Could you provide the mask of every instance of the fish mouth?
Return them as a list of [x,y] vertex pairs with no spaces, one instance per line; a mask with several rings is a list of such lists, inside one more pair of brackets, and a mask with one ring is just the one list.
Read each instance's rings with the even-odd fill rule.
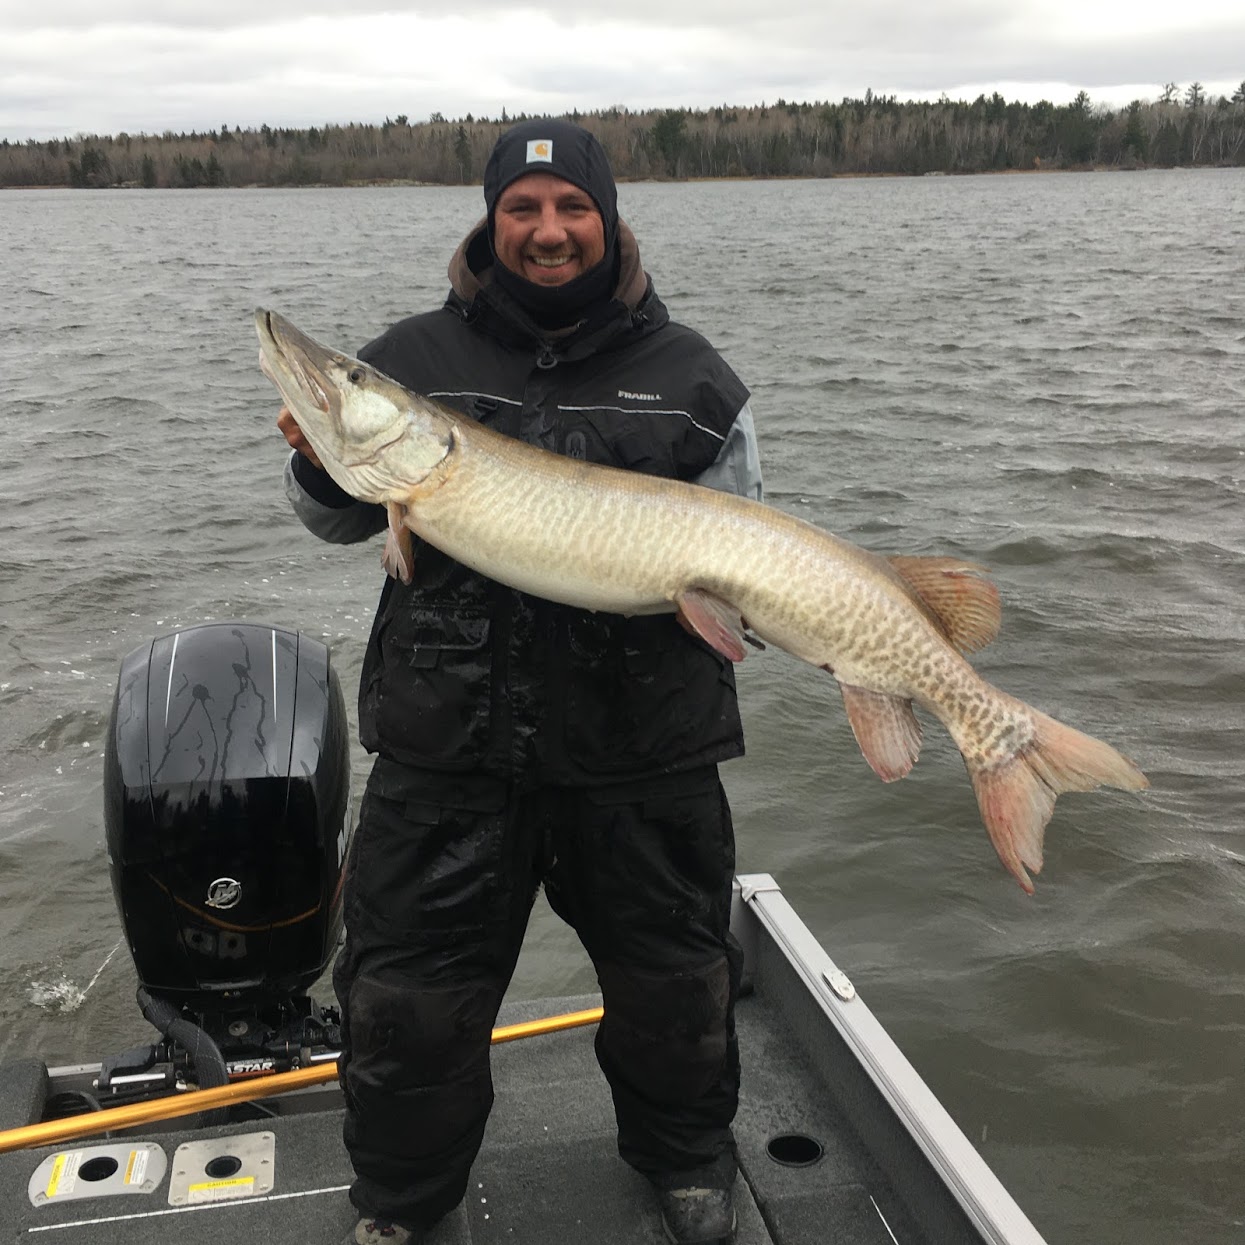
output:
[[[341,360],[345,358],[307,336],[278,313],[260,308],[255,311],[255,322],[260,344],[260,368],[276,386],[288,406],[297,415],[296,406],[310,404],[326,417],[323,425],[302,428],[322,459],[332,458],[349,471],[378,463],[383,454],[406,435],[406,421],[396,419],[391,436],[380,430],[365,439],[366,450],[343,428],[342,394],[319,360]],[[386,436],[382,442],[376,444],[375,436]],[[310,418],[306,422],[314,425],[320,421]]]
[[260,367],[264,374],[285,394],[285,385],[291,382],[325,415],[332,413],[327,380],[322,370],[312,362],[308,346],[315,345],[285,319],[274,312],[258,309],[254,315],[260,338]]

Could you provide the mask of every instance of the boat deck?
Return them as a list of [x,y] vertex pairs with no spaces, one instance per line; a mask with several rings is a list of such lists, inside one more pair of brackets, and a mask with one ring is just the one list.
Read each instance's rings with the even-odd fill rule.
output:
[[[1041,1242],[1005,1192],[987,1186],[985,1201],[999,1200],[1003,1208],[983,1215],[1013,1222],[1010,1232],[970,1214],[951,1188],[979,1160],[973,1151],[950,1180],[913,1136],[943,1125],[913,1125],[884,1093],[885,1077],[870,1076],[842,1030],[828,1022],[826,1001],[797,977],[798,966],[775,938],[748,941],[750,989],[736,1009],[744,1076],[735,1131],[742,1174],[736,1186],[740,1245],[886,1245],[929,1242]],[[356,1218],[346,1193],[352,1176],[341,1142],[340,1094],[332,1085],[268,1100],[276,1115],[264,1118],[253,1105],[231,1109],[251,1118],[210,1129],[189,1129],[178,1119],[142,1132],[169,1156],[169,1170],[146,1192],[31,1203],[29,1191],[35,1171],[47,1156],[109,1144],[102,1138],[0,1155],[0,1241],[55,1245],[256,1242],[284,1245],[337,1245]],[[519,1242],[612,1245],[665,1241],[649,1185],[617,1156],[611,1095],[595,1061],[591,1026],[508,1043],[492,1049],[496,1102],[465,1200],[428,1238],[433,1245],[480,1245]],[[218,1154],[228,1156],[250,1134],[272,1134],[271,1190],[259,1196],[189,1205],[170,1205],[170,1179],[181,1169],[182,1180],[209,1184],[219,1172],[177,1158],[178,1145],[216,1138]],[[598,1004],[592,997],[507,1004],[500,1020],[510,1023]],[[793,1134],[820,1144],[822,1156],[804,1166],[784,1165],[768,1153],[773,1138]],[[858,999],[846,1005],[876,1024]],[[964,1141],[948,1120],[952,1147]]]

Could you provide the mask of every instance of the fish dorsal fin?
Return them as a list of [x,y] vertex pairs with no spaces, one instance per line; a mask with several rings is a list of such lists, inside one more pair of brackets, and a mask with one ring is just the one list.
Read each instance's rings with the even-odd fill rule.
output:
[[840,686],[847,715],[862,754],[883,781],[890,782],[903,777],[910,771],[920,753],[921,729],[914,712],[911,700],[842,683]]
[[962,653],[970,653],[985,646],[997,637],[1001,621],[1001,606],[997,588],[989,579],[985,568],[956,558],[895,556],[888,559],[889,563],[931,612],[951,643]]
[[701,589],[690,589],[676,596],[675,602],[687,622],[706,643],[732,662],[742,662],[746,652],[744,648],[744,627],[739,611],[728,602]]
[[381,565],[391,577],[399,579],[405,584],[410,584],[413,576],[413,533],[404,523],[406,507],[397,503],[387,503],[388,529]]

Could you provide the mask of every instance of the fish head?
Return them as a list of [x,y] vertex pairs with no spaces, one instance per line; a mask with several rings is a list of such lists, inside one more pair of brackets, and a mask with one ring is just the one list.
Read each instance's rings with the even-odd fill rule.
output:
[[435,403],[420,398],[369,364],[314,340],[276,312],[258,309],[255,314],[262,371],[272,380],[326,470],[343,489],[360,500],[381,503],[399,501],[447,456],[452,446],[452,417]]

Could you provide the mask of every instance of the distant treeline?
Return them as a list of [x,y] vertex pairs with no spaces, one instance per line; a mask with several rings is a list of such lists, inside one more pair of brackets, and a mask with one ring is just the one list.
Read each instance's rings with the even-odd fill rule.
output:
[[[599,136],[620,179],[659,179],[961,173],[1036,169],[1245,165],[1245,85],[1244,81],[1231,97],[1208,98],[1199,82],[1181,90],[1173,82],[1153,101],[1135,101],[1121,110],[1094,105],[1084,90],[1069,104],[1007,102],[999,93],[971,101],[904,102],[871,93],[836,103],[802,103],[633,112],[621,107],[569,116]],[[19,143],[0,142],[0,186],[151,187],[334,185],[386,182],[458,184],[478,182],[495,139],[508,125],[526,116],[448,120],[436,112],[428,121],[412,123],[403,114],[382,123],[250,130],[222,126],[218,132],[90,136]]]

